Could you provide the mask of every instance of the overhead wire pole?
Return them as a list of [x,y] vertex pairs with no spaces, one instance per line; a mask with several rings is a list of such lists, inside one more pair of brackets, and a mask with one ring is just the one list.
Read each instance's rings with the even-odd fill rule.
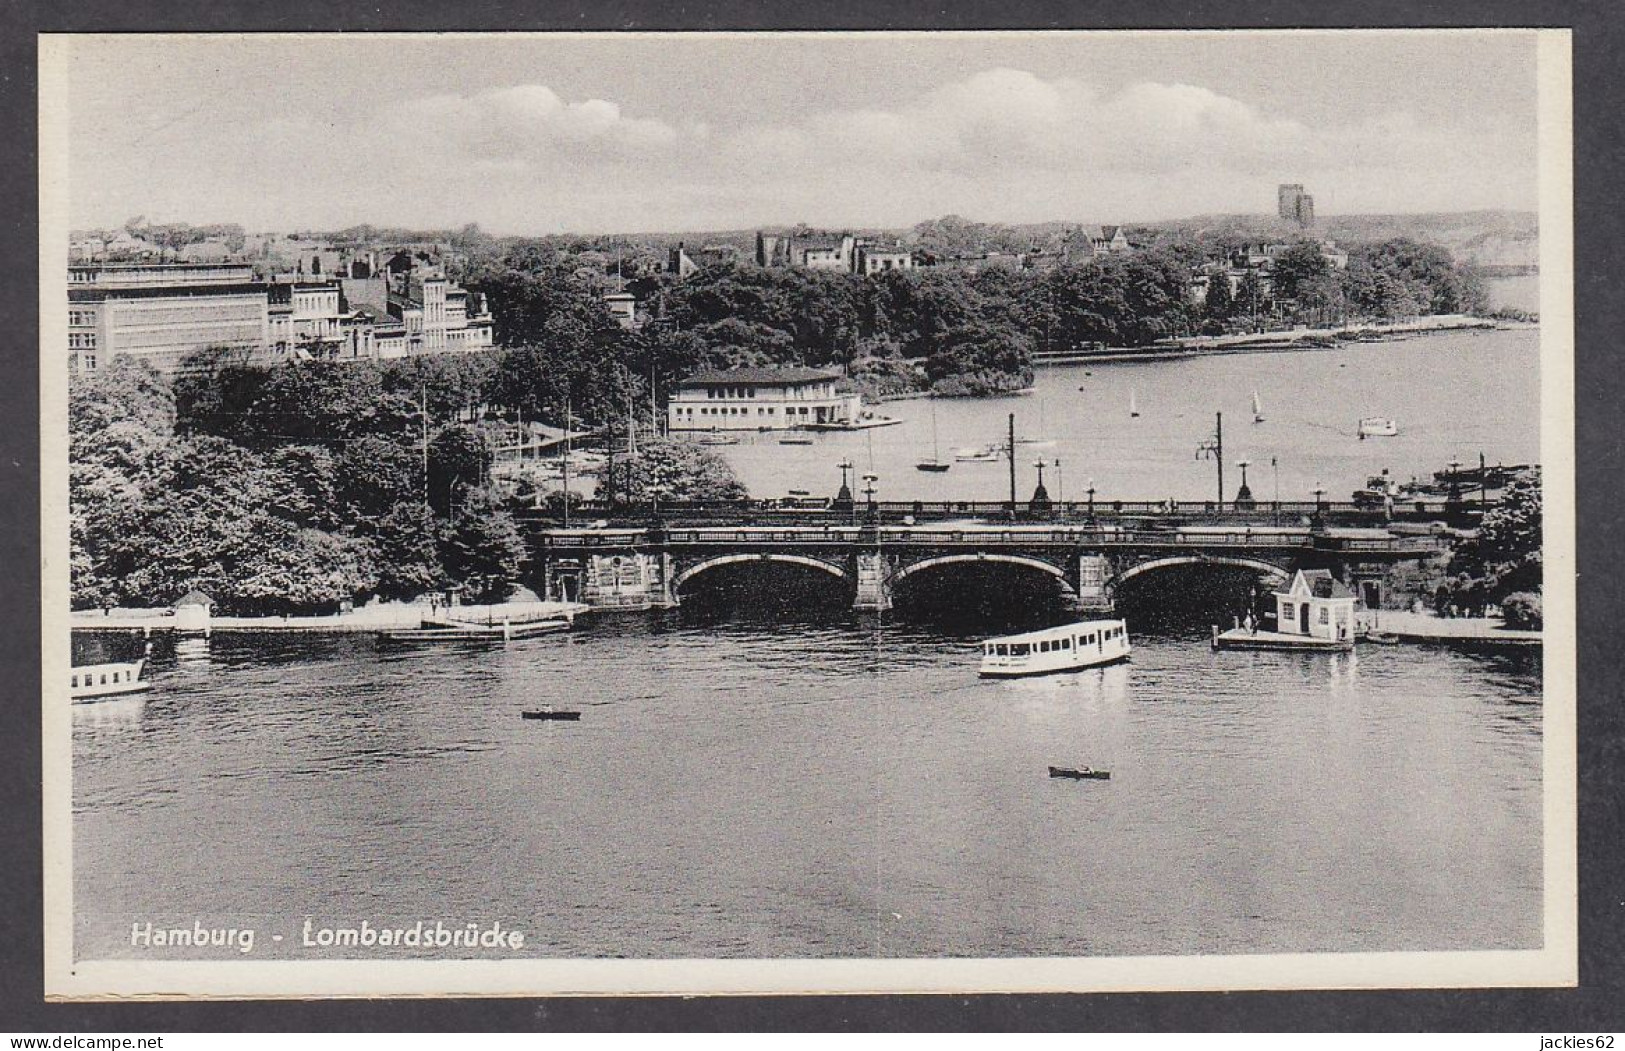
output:
[[1224,470],[1222,412],[1216,412],[1216,427],[1215,438],[1217,467],[1218,511],[1223,511],[1225,499],[1224,490]]
[[1015,460],[1016,451],[1015,446],[1014,423],[1015,414],[1011,412],[1008,417],[1008,430],[1006,450],[1009,462],[1009,505],[1011,519],[1015,517],[1017,502],[1016,471]]

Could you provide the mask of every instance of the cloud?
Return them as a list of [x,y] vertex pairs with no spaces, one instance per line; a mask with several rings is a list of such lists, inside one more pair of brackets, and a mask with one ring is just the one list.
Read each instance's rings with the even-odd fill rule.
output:
[[788,223],[900,225],[951,212],[997,221],[1132,221],[1220,211],[1273,211],[1276,182],[1304,182],[1323,212],[1527,205],[1534,186],[1533,148],[1525,131],[1486,120],[1440,128],[1398,108],[1357,121],[1311,121],[1291,100],[1255,105],[1213,87],[1143,78],[1105,92],[1079,73],[1049,78],[1000,66],[859,108],[823,109],[811,95],[797,114],[743,125],[708,123],[701,107],[653,111],[602,98],[569,99],[550,86],[530,82],[465,92],[402,92],[364,111],[337,106],[288,107],[265,119],[221,121],[206,113],[182,118],[171,136],[139,136],[115,149],[96,136],[76,145],[79,170],[130,173],[124,187],[104,191],[98,175],[75,197],[111,220],[139,212],[194,216],[200,184],[219,213],[266,226],[343,225],[360,221],[455,225],[472,219],[502,231],[672,229]]
[[1101,173],[1155,178],[1197,171],[1257,174],[1261,176],[1377,165],[1420,169],[1483,150],[1460,133],[1424,127],[1409,113],[1392,112],[1356,125],[1313,126],[1273,114],[1204,86],[1143,80],[1105,95],[1083,80],[1065,77],[1045,79],[1023,70],[998,67],[928,91],[891,109],[846,110],[816,115],[794,124],[743,128],[722,146],[731,163],[782,172],[817,164],[906,172],[956,172],[968,177],[1025,177],[1033,172],[1072,172],[1082,178]]
[[458,156],[477,163],[495,163],[568,159],[631,159],[670,147],[678,138],[678,130],[658,119],[627,117],[617,103],[599,98],[569,103],[544,84],[523,84],[466,95],[442,94],[412,99],[384,110],[382,124],[390,135],[447,156]]

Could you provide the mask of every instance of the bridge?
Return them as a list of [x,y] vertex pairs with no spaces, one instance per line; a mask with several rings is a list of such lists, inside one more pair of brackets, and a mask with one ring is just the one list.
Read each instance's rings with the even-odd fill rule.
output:
[[531,551],[533,579],[547,597],[585,602],[597,610],[676,607],[693,581],[725,566],[788,564],[828,576],[858,610],[890,609],[897,587],[916,574],[972,565],[1008,565],[1051,577],[1079,610],[1113,609],[1119,587],[1138,576],[1176,567],[1235,567],[1281,582],[1298,568],[1329,568],[1370,606],[1380,600],[1383,579],[1394,563],[1429,558],[1448,550],[1448,540],[1429,531],[1382,521],[1382,513],[1347,505],[1261,505],[1239,509],[1199,503],[1106,504],[1083,516],[1050,506],[887,504],[843,508],[779,502],[639,509],[580,508],[606,517],[566,524],[538,513],[521,518]]

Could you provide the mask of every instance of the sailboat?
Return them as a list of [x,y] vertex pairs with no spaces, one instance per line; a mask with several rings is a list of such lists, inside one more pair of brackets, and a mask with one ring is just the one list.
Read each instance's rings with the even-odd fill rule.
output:
[[1131,390],[1129,404],[1129,409],[1131,418],[1138,418],[1140,413],[1137,407],[1135,391]]
[[1261,405],[1258,393],[1255,389],[1252,394],[1253,423],[1263,423],[1265,419],[1262,413]]
[[950,469],[951,464],[940,459],[938,445],[935,408],[933,403],[931,407],[931,422],[933,451],[931,459],[917,461],[916,468],[921,471],[932,472],[945,472]]
[[[1048,448],[1056,445],[1055,439],[1041,436],[1037,437],[1022,436],[1016,439],[1016,444],[1036,448]],[[1041,399],[1039,403],[1040,423],[1040,431],[1045,431],[1045,405]]]

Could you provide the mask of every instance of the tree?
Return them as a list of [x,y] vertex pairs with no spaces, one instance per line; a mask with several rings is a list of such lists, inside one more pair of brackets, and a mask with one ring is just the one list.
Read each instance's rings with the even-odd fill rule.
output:
[[234,570],[222,593],[214,595],[218,602],[223,597],[227,606],[248,613],[327,612],[372,590],[376,574],[369,547],[362,541],[314,529],[299,529],[286,522],[272,520],[263,524],[262,543],[253,546]]
[[1309,294],[1330,272],[1331,266],[1322,254],[1320,244],[1308,240],[1295,243],[1276,256],[1270,268],[1274,293],[1278,298],[1295,301]]
[[1458,578],[1452,592],[1481,595],[1483,601],[1500,602],[1514,593],[1540,594],[1543,577],[1543,520],[1541,487],[1538,475],[1530,474],[1509,483],[1500,502],[1485,515],[1476,536],[1462,543],[1452,557],[1448,570]]
[[1208,318],[1221,322],[1228,321],[1237,311],[1237,300],[1232,292],[1228,273],[1221,272],[1210,275],[1204,308],[1204,312]]
[[464,491],[482,488],[488,476],[492,460],[492,454],[481,432],[470,426],[454,425],[443,429],[430,441],[428,449],[428,489],[430,505],[443,517],[450,517],[462,498]]
[[653,440],[640,445],[639,454],[631,460],[624,474],[624,491],[633,503],[647,503],[655,501],[729,501],[747,497],[747,491],[726,461],[709,450],[688,443],[669,440]]
[[519,582],[521,564],[526,555],[524,542],[511,515],[497,508],[494,496],[485,489],[472,491],[446,530],[441,546],[442,562],[451,578],[463,584],[471,598],[479,602],[499,601],[511,594]]
[[392,600],[409,600],[444,587],[448,580],[440,555],[439,524],[431,512],[420,503],[404,502],[395,505],[373,525],[371,539],[377,573],[376,592],[382,598]]

